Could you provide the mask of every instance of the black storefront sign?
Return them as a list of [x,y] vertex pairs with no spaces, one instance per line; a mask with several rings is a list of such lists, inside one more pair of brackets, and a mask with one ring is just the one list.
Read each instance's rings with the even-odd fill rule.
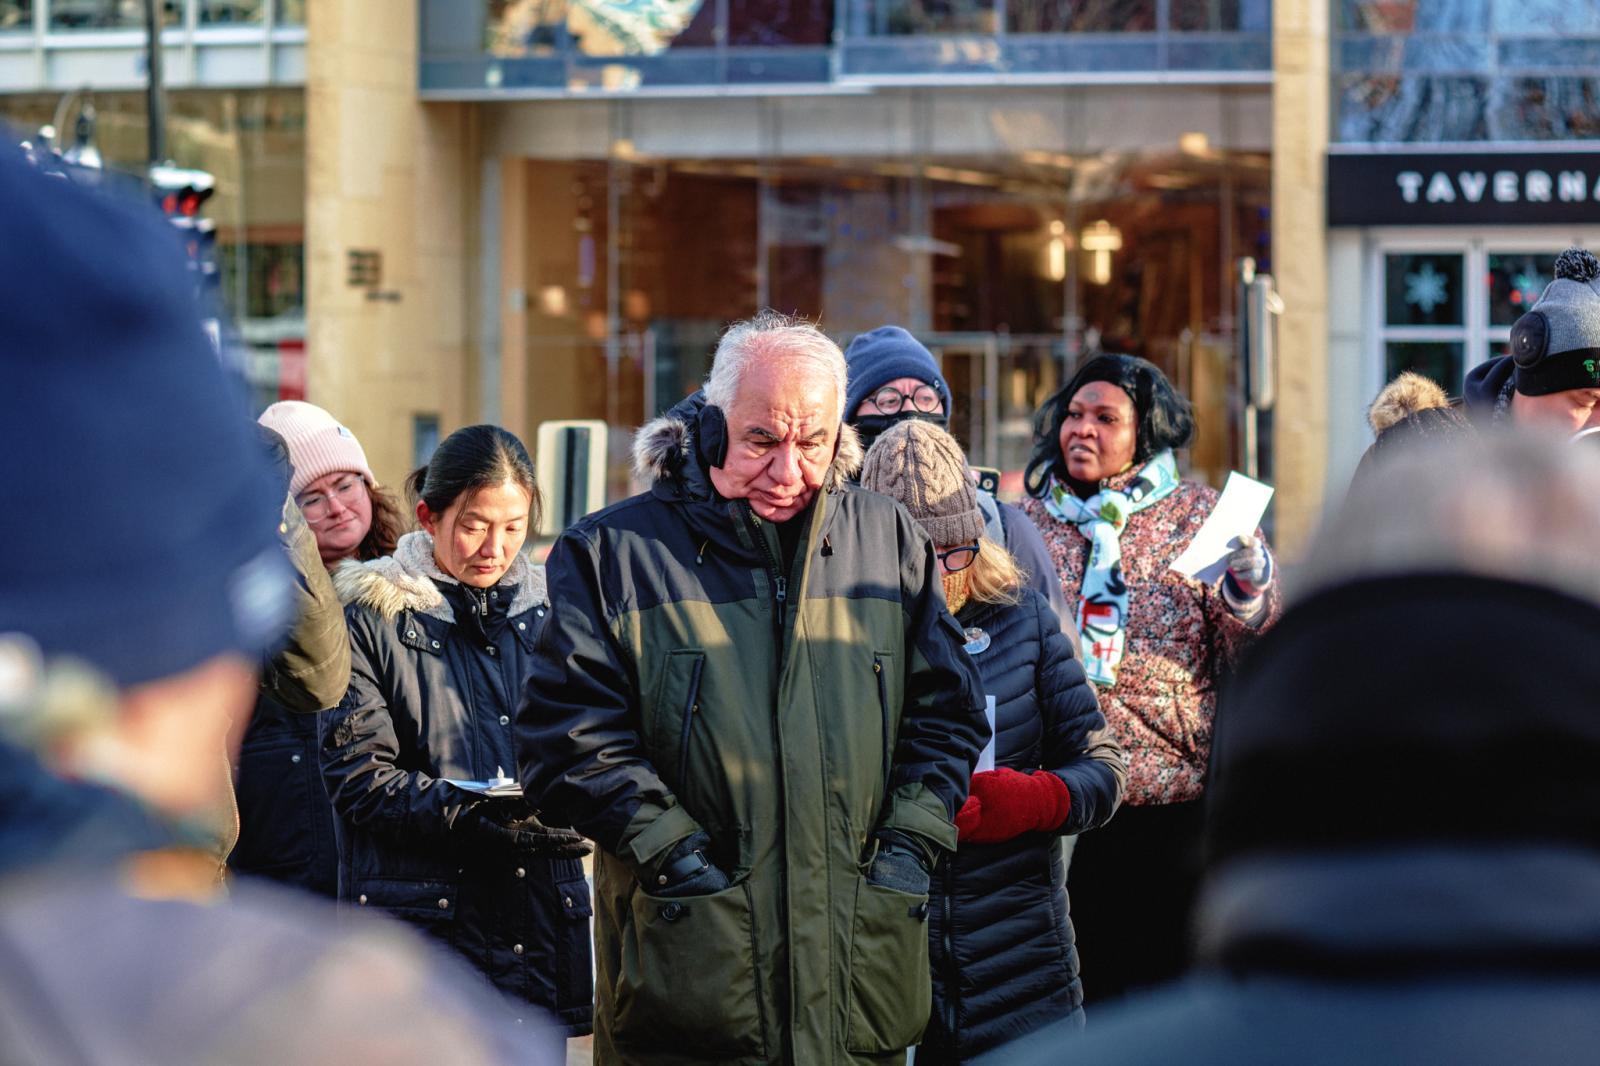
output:
[[1486,151],[1478,153],[1334,154],[1328,156],[1328,226],[1593,224],[1600,221],[1600,153],[1501,153]]

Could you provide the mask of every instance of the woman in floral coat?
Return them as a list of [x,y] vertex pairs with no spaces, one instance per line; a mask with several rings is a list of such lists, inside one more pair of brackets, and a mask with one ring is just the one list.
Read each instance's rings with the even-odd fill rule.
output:
[[1279,608],[1272,557],[1261,534],[1240,538],[1222,581],[1210,586],[1169,569],[1214,508],[1219,494],[1207,486],[1179,479],[1174,453],[1194,438],[1191,405],[1151,362],[1127,355],[1101,355],[1090,360],[1035,416],[1035,446],[1025,475],[1029,496],[1023,506],[1045,538],[1080,633],[1084,664],[1115,738],[1130,757],[1130,772],[1123,808],[1111,823],[1079,841],[1069,876],[1079,952],[1086,974],[1086,1002],[1103,1002],[1135,987],[1162,982],[1180,973],[1188,957],[1187,918],[1198,876],[1202,797],[1219,678],[1244,646],[1276,618]]

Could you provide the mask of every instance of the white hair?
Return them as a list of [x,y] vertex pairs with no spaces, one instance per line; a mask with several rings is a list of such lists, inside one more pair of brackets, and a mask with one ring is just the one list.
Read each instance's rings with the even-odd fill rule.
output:
[[765,309],[753,318],[733,324],[723,335],[714,354],[712,366],[704,385],[707,402],[727,411],[732,405],[743,377],[751,362],[759,356],[771,355],[794,363],[807,363],[830,376],[836,389],[839,422],[844,420],[848,371],[844,356],[838,345],[813,323]]

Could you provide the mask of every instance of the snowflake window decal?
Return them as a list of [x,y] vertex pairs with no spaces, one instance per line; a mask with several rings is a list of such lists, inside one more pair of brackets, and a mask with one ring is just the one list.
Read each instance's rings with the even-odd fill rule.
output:
[[1407,273],[1404,278],[1406,303],[1416,306],[1423,314],[1432,314],[1437,307],[1448,301],[1448,277],[1438,272],[1431,263],[1425,263],[1414,273]]

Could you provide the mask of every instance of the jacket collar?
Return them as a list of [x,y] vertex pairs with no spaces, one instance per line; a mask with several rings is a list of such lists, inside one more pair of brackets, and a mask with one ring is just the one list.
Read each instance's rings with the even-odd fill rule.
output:
[[[364,562],[348,560],[336,567],[331,577],[342,603],[369,608],[386,620],[391,620],[406,610],[454,624],[454,612],[438,586],[460,584],[437,567],[433,554],[434,540],[426,531],[415,531],[400,537],[393,555]],[[530,564],[520,552],[500,582],[504,585],[515,585],[516,591],[507,614],[514,617],[548,602],[544,567]]]
[[[636,477],[653,484],[655,495],[667,498],[713,500],[717,497],[708,472],[694,445],[694,435],[706,403],[703,390],[686,398],[666,413],[648,423],[635,434],[633,445],[633,465]],[[854,427],[841,422],[837,450],[821,490],[830,494],[838,492],[856,476],[865,455]]]

